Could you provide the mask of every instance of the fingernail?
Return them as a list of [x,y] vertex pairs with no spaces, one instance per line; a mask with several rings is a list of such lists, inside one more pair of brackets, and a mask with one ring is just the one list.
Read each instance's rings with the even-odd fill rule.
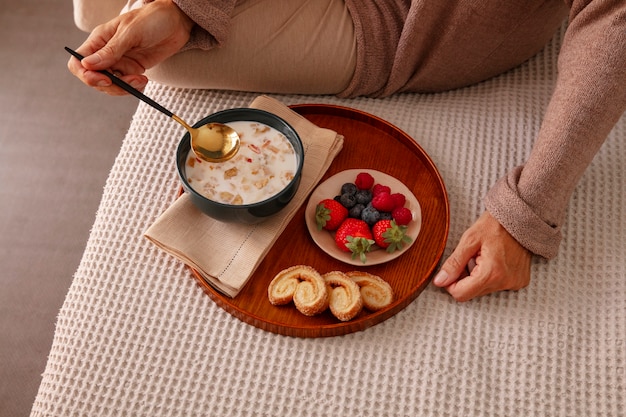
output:
[[107,87],[111,85],[111,82],[107,80],[99,80],[96,85],[99,87]]
[[83,63],[85,63],[89,65],[96,65],[101,62],[101,58],[98,53],[87,56],[83,59]]
[[471,258],[468,262],[467,268],[469,273],[471,274],[473,270],[477,265],[475,258]]
[[443,270],[442,270],[437,273],[433,280],[433,283],[438,286],[444,286],[449,276],[447,272]]
[[133,88],[141,90],[144,86],[143,83],[137,80],[134,80],[129,83]]

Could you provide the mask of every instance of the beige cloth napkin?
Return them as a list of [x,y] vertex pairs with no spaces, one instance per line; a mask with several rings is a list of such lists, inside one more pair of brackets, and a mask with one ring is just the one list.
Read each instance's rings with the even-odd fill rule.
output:
[[332,130],[319,128],[278,101],[266,96],[260,96],[251,103],[250,107],[264,110],[277,115],[289,123],[299,134],[304,146],[305,156],[300,185],[293,199],[282,211],[259,224],[249,225],[219,222],[201,213],[193,204],[186,193],[176,200],[145,232],[145,236],[156,245],[196,269],[209,284],[230,297],[235,297],[244,286],[285,227],[319,181],[343,146],[343,137]]

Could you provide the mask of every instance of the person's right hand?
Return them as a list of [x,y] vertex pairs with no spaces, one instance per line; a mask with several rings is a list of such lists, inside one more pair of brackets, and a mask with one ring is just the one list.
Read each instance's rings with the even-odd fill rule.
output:
[[433,280],[434,285],[445,288],[457,301],[465,301],[491,293],[506,290],[519,290],[530,284],[530,277],[532,253],[514,239],[489,212],[485,211],[481,216],[462,236],[456,248],[442,266],[440,271]]
[[124,90],[112,84],[111,80],[96,70],[108,70],[119,76],[123,80],[139,90],[143,90],[148,81],[144,74],[145,70],[159,63],[179,51],[189,39],[194,22],[187,16],[170,0],[157,0],[121,15],[95,28],[82,45],[76,51],[85,57],[81,62],[72,56],[68,63],[68,69],[85,84],[111,95],[120,95],[127,94]]

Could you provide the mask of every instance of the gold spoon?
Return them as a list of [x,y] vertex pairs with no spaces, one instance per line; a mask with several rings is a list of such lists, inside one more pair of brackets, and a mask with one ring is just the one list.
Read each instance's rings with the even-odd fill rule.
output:
[[[235,130],[228,126],[220,123],[209,123],[196,128],[189,126],[184,120],[120,79],[109,71],[97,71],[110,78],[113,83],[176,121],[188,130],[191,138],[191,147],[196,155],[201,159],[210,162],[218,162],[225,161],[231,158],[238,152],[240,144],[240,139]],[[80,54],[65,46],[65,50],[81,61],[84,57]]]

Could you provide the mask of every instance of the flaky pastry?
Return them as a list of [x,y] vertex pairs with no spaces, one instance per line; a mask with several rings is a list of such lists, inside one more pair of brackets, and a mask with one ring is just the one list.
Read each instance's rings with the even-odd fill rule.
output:
[[329,300],[329,296],[324,278],[312,267],[304,265],[296,265],[283,270],[273,278],[268,287],[268,297],[271,304],[276,305],[283,305],[293,301],[297,309],[303,314],[309,316],[318,314],[328,308]]
[[329,287],[330,296],[329,305],[331,313],[341,321],[348,321],[355,317],[362,309],[363,303],[359,287],[355,282],[342,272],[336,271],[332,271],[323,275],[323,277]]
[[394,297],[393,291],[389,283],[378,276],[365,272],[353,271],[345,274],[359,286],[364,305],[368,310],[375,311],[379,310],[390,305]]

